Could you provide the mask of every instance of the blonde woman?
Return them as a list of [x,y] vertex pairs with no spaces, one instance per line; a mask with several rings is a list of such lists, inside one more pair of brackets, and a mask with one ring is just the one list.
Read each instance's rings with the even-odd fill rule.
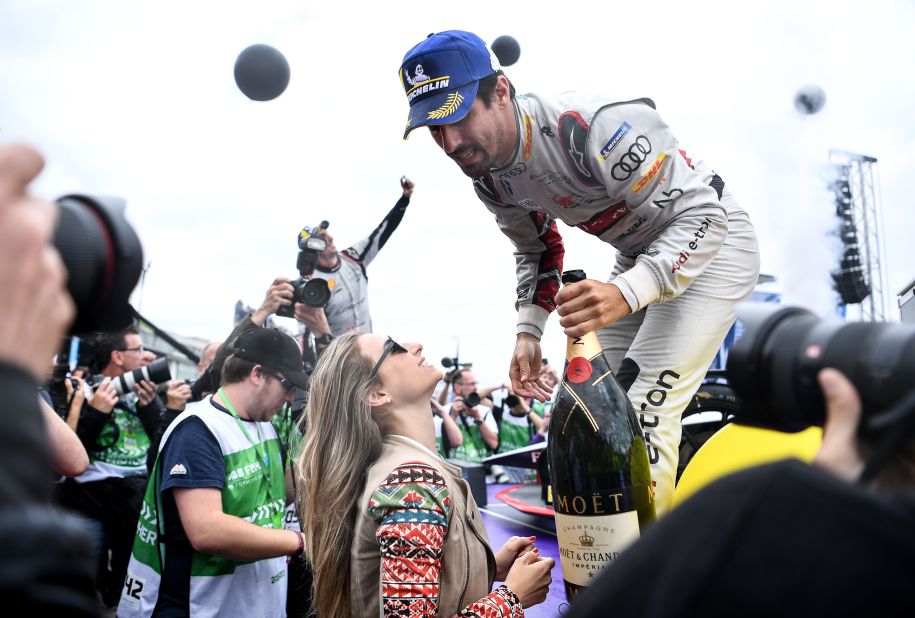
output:
[[[304,446],[298,465],[300,509],[307,540],[306,551],[314,572],[313,603],[318,617],[365,616],[523,616],[523,608],[544,601],[551,579],[552,559],[540,557],[532,538],[513,537],[493,555],[479,512],[460,469],[443,461],[435,451],[434,427],[428,401],[442,373],[424,361],[421,344],[399,344],[387,337],[352,332],[333,341],[320,359],[312,377]],[[505,581],[492,591],[493,580]]]

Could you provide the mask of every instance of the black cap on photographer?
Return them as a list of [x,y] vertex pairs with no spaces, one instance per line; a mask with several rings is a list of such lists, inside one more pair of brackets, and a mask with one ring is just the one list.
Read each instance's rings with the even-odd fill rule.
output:
[[292,338],[276,329],[258,328],[243,332],[236,340],[233,347],[234,355],[239,358],[257,364],[280,373],[297,387],[305,388],[308,382],[308,378],[304,370],[304,363],[301,352]]

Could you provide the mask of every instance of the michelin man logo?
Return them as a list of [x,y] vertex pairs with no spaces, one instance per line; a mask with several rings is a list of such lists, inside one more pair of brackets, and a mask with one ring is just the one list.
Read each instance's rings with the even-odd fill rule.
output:
[[405,72],[405,77],[408,83],[412,86],[416,86],[416,85],[430,80],[431,78],[424,74],[424,70],[422,64],[417,64],[414,70],[414,77],[412,78],[407,74]]

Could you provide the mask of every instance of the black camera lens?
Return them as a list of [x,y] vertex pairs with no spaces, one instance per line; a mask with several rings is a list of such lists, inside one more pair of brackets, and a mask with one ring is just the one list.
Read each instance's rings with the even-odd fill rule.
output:
[[480,404],[481,399],[477,392],[472,392],[467,395],[463,397],[466,406],[470,407],[474,407]]
[[122,396],[132,391],[137,383],[145,380],[158,386],[171,380],[171,376],[167,359],[161,357],[149,365],[123,374],[118,377],[113,379],[112,383],[118,395]]
[[327,281],[322,278],[314,278],[307,281],[302,287],[300,295],[301,301],[310,306],[318,308],[325,307],[330,300],[331,292]]
[[825,402],[816,376],[822,368],[831,367],[841,371],[855,386],[861,398],[863,409],[867,414],[879,413],[899,401],[913,388],[912,377],[915,370],[915,327],[909,325],[865,322],[849,323],[836,320],[821,320],[809,311],[793,307],[781,307],[750,303],[738,309],[738,317],[746,331],[729,352],[727,367],[728,380],[743,401],[734,420],[739,423],[784,431],[798,431],[810,426],[822,426],[825,421]]
[[68,272],[68,290],[76,305],[76,316],[70,332],[77,333],[118,330],[131,324],[134,314],[127,301],[142,272],[143,255],[139,239],[124,217],[125,201],[118,198],[68,195],[58,199],[59,217],[53,241]]

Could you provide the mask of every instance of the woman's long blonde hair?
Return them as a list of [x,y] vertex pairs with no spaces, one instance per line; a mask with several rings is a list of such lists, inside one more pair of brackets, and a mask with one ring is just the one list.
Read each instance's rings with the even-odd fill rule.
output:
[[372,415],[367,398],[374,381],[371,376],[372,362],[362,355],[358,342],[359,333],[352,332],[335,339],[322,354],[311,377],[309,400],[303,420],[305,435],[301,454],[296,463],[299,507],[306,540],[306,552],[314,573],[312,595],[313,612],[323,618],[345,617],[350,615],[350,565],[351,547],[355,531],[355,504],[362,490],[366,471],[381,454],[382,434]]

